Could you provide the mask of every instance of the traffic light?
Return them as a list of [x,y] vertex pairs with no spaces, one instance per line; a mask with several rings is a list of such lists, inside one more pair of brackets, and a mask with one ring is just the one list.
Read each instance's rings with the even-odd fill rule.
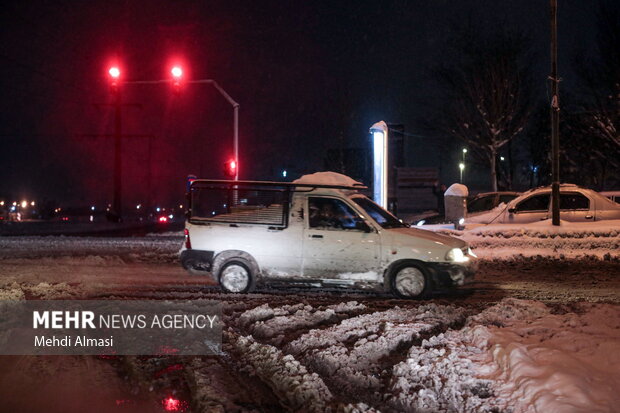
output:
[[111,66],[108,71],[110,78],[111,85],[114,89],[118,86],[118,82],[121,73],[120,70],[117,66]]
[[174,78],[178,80],[179,79],[181,78],[183,73],[182,68],[178,66],[174,66],[171,70],[171,73]]
[[171,74],[173,79],[173,83],[174,91],[178,93],[180,91],[181,81],[183,75],[183,71],[181,67],[179,66],[173,66],[171,70]]
[[118,79],[120,75],[120,71],[118,67],[114,66],[108,70],[110,76],[114,79]]
[[231,177],[235,177],[237,172],[237,162],[234,160],[230,160],[224,163],[224,172],[226,176]]
[[121,73],[121,72],[118,66],[111,66],[108,71],[109,76],[110,86],[112,93],[117,93],[119,90],[119,81]]

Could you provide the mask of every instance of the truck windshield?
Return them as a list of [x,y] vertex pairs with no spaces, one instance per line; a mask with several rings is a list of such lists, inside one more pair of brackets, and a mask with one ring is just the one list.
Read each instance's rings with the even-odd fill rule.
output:
[[368,198],[364,197],[353,197],[352,200],[358,205],[382,227],[386,229],[391,228],[407,227],[407,225],[403,223],[397,218],[389,212],[384,209],[372,201]]

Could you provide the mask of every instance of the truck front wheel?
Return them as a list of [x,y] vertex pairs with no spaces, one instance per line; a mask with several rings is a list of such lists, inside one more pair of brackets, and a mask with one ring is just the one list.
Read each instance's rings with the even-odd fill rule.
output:
[[406,262],[395,266],[392,271],[391,280],[390,284],[392,293],[398,297],[405,298],[424,298],[429,294],[432,288],[432,284],[429,276],[422,264]]

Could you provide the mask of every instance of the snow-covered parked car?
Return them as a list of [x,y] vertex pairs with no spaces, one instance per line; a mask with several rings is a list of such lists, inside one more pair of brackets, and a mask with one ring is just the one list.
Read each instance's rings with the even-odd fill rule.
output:
[[[507,204],[501,204],[494,209],[483,214],[467,217],[466,223],[530,223],[551,218],[551,187],[540,187],[529,191],[514,199]],[[620,205],[594,191],[571,184],[561,184],[560,189],[560,220],[575,222],[583,222],[616,219],[620,219]]]
[[508,191],[502,191],[498,192],[493,192],[481,193],[469,198],[467,202],[467,210],[468,216],[485,212],[495,208],[502,203],[506,204],[520,195],[520,192]]
[[620,191],[603,191],[599,193],[604,196],[617,203],[620,203]]
[[472,279],[476,268],[475,256],[465,241],[408,226],[361,193],[366,187],[346,176],[330,172],[322,172],[303,177],[292,183],[239,181],[194,180],[190,185],[188,216],[185,229],[186,238],[181,253],[181,263],[191,272],[209,273],[226,292],[243,293],[251,291],[257,283],[299,286],[332,287],[351,287],[391,292],[400,297],[423,297],[436,288],[461,285]]

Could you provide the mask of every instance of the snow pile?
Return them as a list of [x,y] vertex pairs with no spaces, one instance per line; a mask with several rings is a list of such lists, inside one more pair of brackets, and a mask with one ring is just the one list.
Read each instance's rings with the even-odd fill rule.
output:
[[[504,327],[489,326],[490,335],[484,339],[492,355],[492,361],[479,371],[487,378],[502,383],[497,389],[497,397],[508,406],[514,406],[515,412],[536,411],[573,412],[609,412],[615,410],[620,400],[620,307],[602,304],[581,304],[580,313],[553,314],[540,303],[522,302],[533,309],[532,314],[526,318],[494,314],[497,323],[503,323]],[[492,308],[485,312],[494,312]]]
[[0,287],[0,300],[25,300],[25,295],[19,284],[15,282]]
[[0,287],[0,300],[24,300],[28,296],[33,296],[40,299],[47,299],[51,300],[58,299],[69,299],[73,297],[74,291],[71,286],[66,283],[52,283],[42,282],[35,285],[21,284],[21,285],[14,281],[15,282]]
[[380,413],[380,410],[373,408],[362,402],[357,402],[359,403],[343,405],[339,405],[337,412],[340,413]]
[[395,410],[474,412],[478,411],[547,412],[610,412],[620,401],[620,377],[617,373],[620,369],[620,307],[606,304],[577,304],[574,312],[557,314],[540,302],[506,299],[498,304],[469,319],[462,331],[452,330],[423,341],[421,346],[410,348],[406,360],[395,366],[385,402]]
[[464,185],[456,183],[454,184],[453,184],[445,191],[444,196],[450,196],[467,197],[469,193],[468,192],[468,188]]
[[487,355],[486,349],[481,349],[473,345],[472,330],[465,329],[461,331],[451,330],[423,341],[419,347],[415,346],[409,349],[406,360],[394,366],[390,383],[386,397],[386,404],[396,411],[445,412],[454,412],[490,411],[480,407],[488,407],[487,398],[491,395],[490,382],[476,377],[476,363]]
[[345,318],[363,311],[367,306],[353,301],[329,306],[324,309],[316,309],[311,306],[302,304],[284,306],[272,309],[266,304],[247,311],[239,317],[239,325],[257,339],[262,340],[269,339],[270,344],[280,345],[285,338],[285,334],[300,330],[305,330],[325,324],[337,322]]
[[436,232],[457,237],[467,242],[481,259],[510,259],[522,257],[547,256],[563,259],[568,258],[581,258],[590,257],[607,260],[620,260],[620,220],[601,221],[585,223],[569,222],[562,221],[562,225],[558,227],[552,225],[549,220],[528,224],[501,224],[471,227],[464,231],[456,231],[441,227],[424,226],[424,229],[430,229]]
[[383,386],[381,375],[392,363],[389,359],[402,357],[402,349],[412,346],[416,340],[437,330],[445,329],[449,326],[465,319],[464,310],[452,307],[430,304],[411,309],[394,308],[389,310],[367,314],[348,319],[337,325],[324,330],[312,330],[286,346],[285,351],[297,356],[302,362],[328,379],[332,388],[337,388],[345,394],[355,393],[363,395],[362,401],[378,402],[382,397],[380,391]]
[[159,237],[125,238],[70,237],[58,236],[22,236],[18,237],[0,237],[0,260],[13,260],[23,258],[30,259],[34,258],[65,257],[70,260],[78,257],[95,257],[86,259],[103,261],[115,256],[127,261],[150,262],[178,262],[178,252],[182,243],[182,237]]
[[334,172],[317,172],[312,174],[304,175],[298,179],[294,180],[293,183],[298,184],[321,185],[353,186],[365,186],[360,182],[356,181],[348,176],[338,173]]
[[64,282],[51,284],[46,282],[40,282],[42,283],[28,287],[21,287],[26,289],[29,293],[42,299],[53,300],[57,299],[70,298],[74,294],[74,290],[71,286]]
[[285,355],[275,347],[255,342],[251,337],[234,336],[230,333],[229,338],[236,351],[243,355],[244,359],[251,367],[252,372],[268,385],[287,409],[291,411],[318,412],[324,412],[333,398],[331,393],[322,380],[316,373],[311,373],[291,355]]

